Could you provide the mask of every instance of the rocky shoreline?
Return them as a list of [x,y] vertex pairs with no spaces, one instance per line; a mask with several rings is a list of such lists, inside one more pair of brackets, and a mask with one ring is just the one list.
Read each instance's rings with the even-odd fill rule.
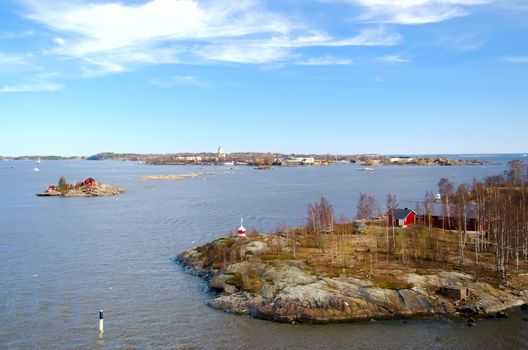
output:
[[[287,239],[277,235],[255,235],[247,239],[239,239],[232,237],[222,238],[182,253],[174,259],[177,263],[205,280],[214,296],[208,305],[224,311],[279,322],[323,323],[407,317],[463,317],[468,318],[505,316],[504,310],[525,304],[528,300],[528,290],[516,290],[501,286],[497,288],[466,273],[431,269],[412,272],[393,271],[385,275],[362,278],[345,274],[337,276],[327,276],[316,272],[302,260],[264,259],[258,258],[264,254],[290,249]],[[464,300],[451,298],[441,294],[440,288],[450,286],[470,289],[470,296]],[[228,247],[231,252],[236,251],[240,258],[224,263],[221,267],[210,260],[210,251],[223,255],[224,260],[229,259],[230,253],[220,247]],[[399,280],[397,285],[390,281],[395,277]]]

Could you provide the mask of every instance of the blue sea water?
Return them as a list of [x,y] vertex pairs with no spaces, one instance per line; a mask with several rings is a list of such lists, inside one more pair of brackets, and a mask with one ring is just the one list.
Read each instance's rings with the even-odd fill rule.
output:
[[[470,158],[491,160],[498,165],[454,167],[386,166],[371,172],[358,171],[359,165],[345,164],[321,167],[279,168],[269,171],[258,171],[250,167],[198,166],[154,166],[114,161],[47,161],[39,165],[41,172],[33,172],[34,161],[0,161],[0,349],[343,349],[347,348],[430,349],[512,349],[528,347],[528,323],[521,311],[504,320],[479,321],[476,327],[469,328],[462,322],[422,320],[366,322],[320,326],[278,324],[223,313],[207,306],[209,298],[201,281],[180,269],[170,259],[180,252],[235,230],[242,216],[246,227],[270,232],[282,221],[291,226],[303,223],[307,204],[324,196],[332,203],[338,216],[355,217],[357,197],[362,192],[377,196],[383,208],[386,193],[395,193],[402,205],[411,206],[423,199],[425,190],[435,192],[438,179],[444,176],[459,184],[504,172],[507,160],[525,158],[520,155],[476,155]],[[61,176],[72,182],[91,176],[102,182],[126,188],[128,192],[116,197],[88,198],[44,198],[33,195],[56,181]],[[190,173],[201,173],[198,177],[180,181],[157,181],[140,179],[145,175]],[[105,309],[105,337],[97,337],[98,309]]]

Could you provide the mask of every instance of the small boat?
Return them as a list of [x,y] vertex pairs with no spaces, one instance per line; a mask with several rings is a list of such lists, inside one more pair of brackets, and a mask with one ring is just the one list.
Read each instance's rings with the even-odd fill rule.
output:
[[223,165],[226,166],[233,166],[234,164],[234,162],[224,162]]
[[34,167],[33,170],[35,172],[39,172],[40,171],[38,167]]
[[38,157],[37,164],[41,164],[41,160],[40,157]]
[[359,171],[375,171],[375,169],[370,167],[365,167],[363,168],[357,170]]

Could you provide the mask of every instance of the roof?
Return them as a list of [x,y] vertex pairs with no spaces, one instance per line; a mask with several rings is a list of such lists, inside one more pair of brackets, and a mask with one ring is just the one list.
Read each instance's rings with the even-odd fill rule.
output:
[[[414,210],[406,208],[402,209],[393,209],[393,213],[395,218],[398,219],[404,219],[412,212],[414,212]],[[390,215],[390,210],[389,213]]]

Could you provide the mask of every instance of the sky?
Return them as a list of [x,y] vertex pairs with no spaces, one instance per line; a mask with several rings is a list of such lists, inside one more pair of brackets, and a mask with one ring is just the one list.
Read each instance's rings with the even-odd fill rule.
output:
[[0,17],[0,155],[89,155],[104,151],[146,153],[215,152],[220,145],[227,153],[239,151],[336,154],[528,153],[528,0],[215,0],[1,0]]

